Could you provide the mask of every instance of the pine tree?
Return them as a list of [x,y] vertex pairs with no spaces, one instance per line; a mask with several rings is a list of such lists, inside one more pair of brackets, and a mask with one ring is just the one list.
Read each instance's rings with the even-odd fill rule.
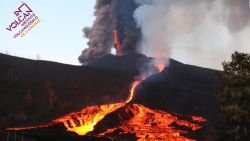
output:
[[220,91],[218,95],[219,102],[221,106],[221,115],[223,123],[223,127],[220,134],[220,140],[231,141],[245,141],[250,140],[250,54],[247,54],[235,52],[232,56],[231,62],[224,62],[223,64],[224,72],[220,76],[222,86]]

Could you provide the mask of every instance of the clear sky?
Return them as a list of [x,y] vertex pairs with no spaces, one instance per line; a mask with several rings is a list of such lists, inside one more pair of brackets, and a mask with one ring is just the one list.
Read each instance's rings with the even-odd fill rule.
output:
[[13,12],[22,4],[19,0],[0,0],[0,52],[5,53],[16,56],[27,58],[36,59],[38,53],[41,59],[42,60],[46,60],[59,62],[69,64],[80,65],[77,59],[83,49],[87,47],[86,40],[83,36],[82,28],[86,26],[91,26],[94,19],[93,13],[95,2],[95,0],[77,0],[73,1],[65,0],[23,0],[23,2],[27,3],[33,11],[34,11],[41,21],[41,22],[32,29],[25,37],[21,38],[13,38],[14,33],[4,29],[16,19],[16,18]]

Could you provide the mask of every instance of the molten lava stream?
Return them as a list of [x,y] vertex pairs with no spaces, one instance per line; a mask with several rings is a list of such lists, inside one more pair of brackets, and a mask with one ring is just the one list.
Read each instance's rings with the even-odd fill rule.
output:
[[[196,117],[192,119],[192,122],[180,119],[176,116],[161,110],[152,110],[143,106],[144,105],[136,104],[130,104],[132,105],[127,105],[120,110],[117,114],[117,120],[122,122],[121,124],[117,124],[117,126],[113,127],[109,127],[105,132],[101,133],[98,134],[101,136],[106,136],[110,138],[112,138],[115,133],[115,135],[117,139],[117,134],[122,136],[124,134],[131,133],[136,135],[138,141],[157,141],[155,140],[162,141],[195,141],[184,136],[183,135],[187,134],[189,130],[195,131],[203,127],[197,123],[199,121],[203,122],[207,121],[206,120],[200,117]],[[188,130],[181,130],[176,128],[173,124],[175,124],[180,127],[186,127],[190,129]],[[123,117],[127,117],[124,120]],[[200,120],[196,121],[196,119]],[[129,115],[129,120],[128,118]]]
[[74,132],[78,134],[79,135],[85,135],[89,132],[94,130],[94,126],[100,121],[108,114],[122,107],[132,100],[136,86],[141,82],[139,81],[134,81],[132,85],[130,91],[130,93],[128,97],[124,102],[112,104],[102,105],[98,106],[94,106],[88,107],[79,112],[74,112],[62,117],[56,119],[51,122],[41,125],[36,126],[20,127],[8,128],[5,130],[25,130],[30,129],[47,127],[55,124],[62,123],[64,124],[68,131]]
[[[120,103],[110,104],[105,105],[88,107],[89,108],[84,109],[80,112],[76,113],[73,113],[64,117],[54,120],[54,122],[58,123],[60,122],[64,123],[65,126],[68,130],[69,131],[77,133],[79,135],[84,135],[88,133],[89,132],[94,130],[94,126],[100,121],[108,114],[113,112],[118,109],[122,107],[132,100],[136,86],[141,82],[139,81],[135,81],[132,85],[129,96],[128,97],[126,101]],[[75,117],[78,121],[78,124],[76,124],[76,121],[71,117]]]
[[[124,101],[119,103],[109,104],[97,106],[91,106],[81,110],[80,112],[74,112],[62,117],[56,119],[48,123],[42,125],[25,127],[21,127],[9,128],[5,130],[22,130],[38,128],[46,127],[60,123],[63,123],[67,130],[73,132],[77,133],[79,135],[85,135],[90,132],[94,130],[94,126],[98,123],[108,114],[114,112],[120,112],[117,109],[121,108],[121,110],[125,109],[121,114],[128,115],[129,112],[132,115],[130,119],[125,121],[121,120],[122,124],[123,125],[107,129],[104,133],[100,133],[99,136],[103,136],[110,137],[109,134],[121,128],[120,132],[125,131],[122,133],[134,133],[139,141],[152,140],[182,141],[194,141],[181,135],[183,134],[187,134],[187,131],[177,129],[171,125],[174,123],[180,126],[184,126],[189,128],[192,130],[197,130],[203,127],[201,125],[190,122],[183,120],[178,119],[178,117],[172,115],[164,111],[156,110],[152,110],[147,108],[142,105],[136,104],[131,105],[127,105],[132,99],[134,95],[135,89],[140,83],[142,81],[136,81],[132,84],[128,98]],[[206,122],[206,120],[201,117],[197,117],[193,116],[192,118],[193,122],[200,123]],[[159,71],[163,70],[165,66],[164,64],[157,64]]]

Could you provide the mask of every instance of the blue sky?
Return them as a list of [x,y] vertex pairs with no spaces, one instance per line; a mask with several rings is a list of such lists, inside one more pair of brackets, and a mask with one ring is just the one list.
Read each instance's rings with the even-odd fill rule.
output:
[[36,59],[38,53],[41,59],[42,60],[46,60],[59,62],[69,64],[79,65],[78,59],[77,59],[83,49],[87,47],[87,40],[83,36],[82,28],[86,26],[91,26],[94,19],[93,12],[94,8],[95,0],[79,0],[75,1],[61,0],[42,0],[38,1],[30,0],[23,0],[23,2],[27,3],[33,11],[34,11],[41,21],[41,22],[32,29],[25,37],[21,38],[13,38],[14,33],[4,29],[16,19],[14,13],[21,4],[21,2],[17,0],[0,0],[0,43],[0,53],[7,53],[11,55],[27,58]]

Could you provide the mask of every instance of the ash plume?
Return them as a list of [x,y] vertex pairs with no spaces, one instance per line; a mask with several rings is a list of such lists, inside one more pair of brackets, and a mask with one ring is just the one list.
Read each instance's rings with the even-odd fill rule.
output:
[[94,60],[110,53],[112,48],[114,44],[113,37],[113,30],[117,30],[119,38],[121,45],[121,53],[123,54],[132,53],[137,51],[137,44],[141,37],[141,33],[140,28],[137,27],[135,21],[133,17],[134,10],[139,6],[134,0],[96,0],[96,3],[94,15],[96,16],[96,18],[92,26],[93,27],[85,27],[83,30],[85,37],[89,39],[88,44],[89,48],[83,50],[81,54],[78,59],[83,65],[87,65],[89,63]]
[[137,0],[137,2],[140,6],[135,11],[134,16],[140,29],[141,27],[142,33],[141,52],[149,56],[165,58],[166,57],[171,57],[186,63],[219,69],[222,69],[221,62],[230,58],[232,52],[236,51],[250,52],[249,42],[247,38],[250,36],[250,15],[249,0],[170,0]]
[[114,44],[112,31],[116,28],[121,44],[121,53],[124,54],[138,52],[142,53],[146,55],[158,58],[167,58],[171,57],[182,62],[211,68],[222,69],[221,62],[230,59],[231,54],[235,51],[246,52],[250,52],[248,37],[250,36],[250,9],[248,0],[161,0],[96,0],[95,13],[96,18],[91,28],[84,28],[85,37],[89,39],[89,48],[84,50],[78,60],[84,65],[100,57],[110,53]]

